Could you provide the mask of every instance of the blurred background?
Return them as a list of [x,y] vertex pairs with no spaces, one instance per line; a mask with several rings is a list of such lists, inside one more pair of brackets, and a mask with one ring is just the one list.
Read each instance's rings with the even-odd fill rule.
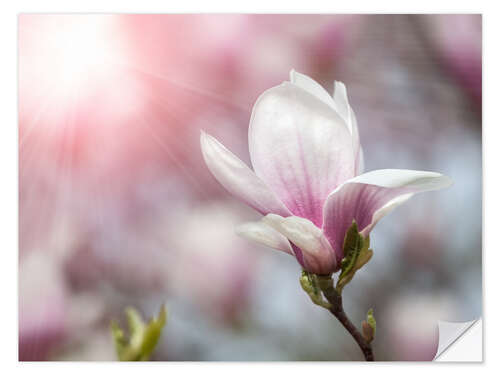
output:
[[466,321],[482,315],[481,239],[482,224],[481,143],[482,42],[481,15],[19,15],[19,360],[116,360],[109,328],[111,319],[123,320],[123,308],[132,305],[148,317],[156,313],[165,302],[170,315],[153,360],[362,360],[361,351],[336,320],[324,310],[312,304],[299,285],[300,266],[291,256],[249,243],[233,234],[235,225],[259,216],[225,192],[207,170],[199,148],[200,128],[210,133],[248,163],[247,129],[253,103],[262,91],[287,80],[290,68],[313,77],[331,93],[334,80],[344,81],[358,121],[367,171],[382,168],[400,168],[438,171],[451,177],[455,184],[446,190],[418,195],[379,223],[371,236],[375,256],[344,291],[346,310],[354,322],[360,322],[370,306],[377,317],[376,357],[380,360],[432,360],[438,347],[437,320]]

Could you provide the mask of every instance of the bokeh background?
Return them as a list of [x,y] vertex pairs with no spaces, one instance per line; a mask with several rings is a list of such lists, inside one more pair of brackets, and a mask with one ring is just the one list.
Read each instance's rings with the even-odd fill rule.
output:
[[437,319],[461,321],[477,318],[482,312],[481,241],[482,222],[481,145],[482,28],[480,15],[19,15],[19,21],[19,360],[116,360],[109,329],[111,319],[123,320],[123,308],[133,306],[149,317],[165,302],[170,316],[153,360],[361,360],[361,352],[339,323],[324,310],[312,304],[298,284],[300,267],[292,257],[245,241],[234,234],[235,225],[259,216],[227,194],[208,172],[199,149],[199,129],[209,132],[248,163],[247,129],[253,103],[262,91],[287,79],[291,68],[313,77],[331,92],[334,79],[344,82],[359,125],[367,169],[400,168],[440,171],[456,182],[447,190],[418,195],[379,223],[371,236],[375,256],[345,290],[346,311],[358,323],[371,306],[377,319],[376,357],[381,360],[432,360],[437,349]]

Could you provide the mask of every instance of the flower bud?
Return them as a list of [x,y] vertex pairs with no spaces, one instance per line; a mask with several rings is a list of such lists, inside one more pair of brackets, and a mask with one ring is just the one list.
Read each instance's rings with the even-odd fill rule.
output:
[[366,320],[363,320],[362,325],[362,331],[364,339],[369,343],[374,339],[374,330]]

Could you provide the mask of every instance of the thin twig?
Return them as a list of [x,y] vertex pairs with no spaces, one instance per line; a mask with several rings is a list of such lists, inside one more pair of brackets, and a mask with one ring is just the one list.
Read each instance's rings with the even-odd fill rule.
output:
[[340,322],[352,336],[359,346],[362,351],[366,361],[374,361],[374,354],[370,343],[366,341],[362,335],[347,316],[343,308],[342,296],[336,290],[333,286],[333,281],[330,276],[325,276],[317,275],[319,286],[328,302],[332,305],[329,310]]

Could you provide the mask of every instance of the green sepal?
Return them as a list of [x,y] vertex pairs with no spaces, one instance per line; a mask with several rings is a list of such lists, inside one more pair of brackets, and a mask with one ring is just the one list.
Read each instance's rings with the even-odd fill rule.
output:
[[345,236],[343,245],[344,257],[341,262],[341,271],[336,287],[337,291],[341,293],[344,286],[348,284],[352,279],[357,270],[364,266],[371,258],[374,252],[369,248],[370,244],[370,239],[361,235],[358,230],[357,223],[353,220],[352,224],[347,231]]
[[162,307],[158,316],[151,318],[146,325],[140,314],[134,309],[130,307],[125,310],[128,324],[129,337],[127,338],[124,332],[114,320],[111,324],[111,330],[117,354],[120,361],[148,361],[156,346],[160,337],[163,328],[166,323],[167,317],[165,306]]
[[343,247],[344,257],[341,262],[341,273],[339,277],[339,281],[352,271],[355,265],[358,257],[363,246],[364,238],[359,234],[357,224],[354,220],[352,224],[347,231],[345,236],[344,241]]
[[324,300],[321,290],[319,286],[317,276],[304,270],[303,269],[300,279],[300,283],[302,288],[309,296],[311,300],[314,304],[318,305],[327,309],[331,309],[331,304]]

